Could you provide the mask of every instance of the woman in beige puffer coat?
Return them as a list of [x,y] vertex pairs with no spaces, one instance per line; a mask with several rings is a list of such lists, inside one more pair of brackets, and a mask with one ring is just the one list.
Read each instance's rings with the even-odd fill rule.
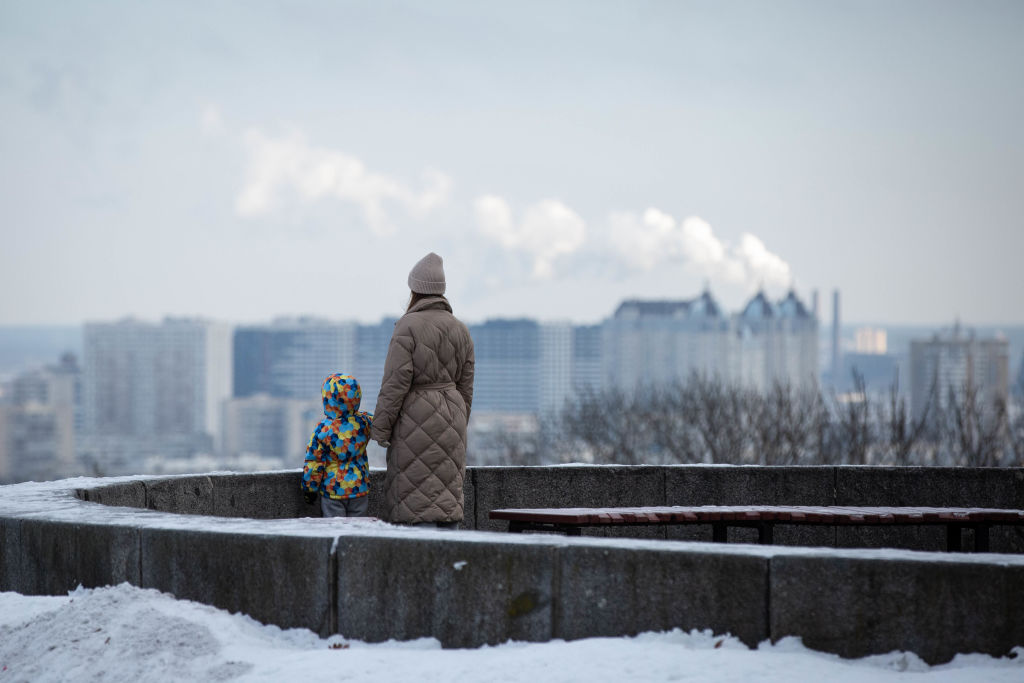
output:
[[408,281],[412,296],[407,312],[396,324],[389,347],[371,429],[371,437],[387,448],[387,471],[384,486],[385,518],[392,523],[455,526],[464,516],[463,480],[465,475],[466,433],[473,395],[474,357],[473,343],[467,327],[453,316],[451,306],[444,296],[445,286],[442,258],[431,252],[416,264],[410,273]]

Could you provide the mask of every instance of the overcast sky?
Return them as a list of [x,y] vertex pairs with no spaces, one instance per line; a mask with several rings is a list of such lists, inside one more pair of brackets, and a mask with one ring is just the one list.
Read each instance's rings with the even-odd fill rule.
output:
[[134,316],[201,315],[240,323],[302,313],[372,322],[403,310],[408,269],[429,250],[443,255],[454,312],[468,321],[525,315],[543,319],[600,320],[624,298],[692,298],[707,284],[727,309],[736,309],[759,287],[780,298],[791,285],[806,301],[817,287],[827,319],[833,287],[842,290],[844,320],[885,323],[1024,323],[1024,2],[992,2],[528,2],[18,2],[0,2],[0,324],[67,323]]

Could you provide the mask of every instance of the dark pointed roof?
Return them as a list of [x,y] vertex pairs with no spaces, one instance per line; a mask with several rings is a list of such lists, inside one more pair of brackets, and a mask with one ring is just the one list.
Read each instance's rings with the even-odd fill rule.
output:
[[720,317],[722,313],[719,306],[706,287],[701,295],[690,303],[690,315],[703,315],[709,317]]
[[813,317],[807,308],[800,299],[796,296],[795,292],[791,289],[785,298],[780,301],[777,306],[777,311],[781,317],[803,319],[809,319]]
[[762,289],[750,300],[742,312],[741,317],[748,320],[757,320],[774,318],[778,315],[775,307],[766,297]]

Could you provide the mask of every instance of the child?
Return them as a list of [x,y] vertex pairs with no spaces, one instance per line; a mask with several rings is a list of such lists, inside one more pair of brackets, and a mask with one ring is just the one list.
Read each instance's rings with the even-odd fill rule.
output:
[[369,472],[366,450],[372,418],[371,414],[358,411],[361,399],[361,390],[355,378],[341,374],[333,374],[324,381],[322,394],[325,418],[318,423],[311,436],[305,457],[301,486],[307,504],[314,504],[317,494],[321,494],[321,509],[324,517],[340,517],[365,516],[368,509]]

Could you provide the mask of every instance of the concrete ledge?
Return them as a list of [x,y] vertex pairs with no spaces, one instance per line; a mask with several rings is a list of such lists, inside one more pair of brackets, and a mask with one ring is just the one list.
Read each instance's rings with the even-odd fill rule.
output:
[[[945,526],[927,525],[887,525],[883,526],[835,526],[835,546],[843,548],[898,548],[937,552],[945,552],[947,543]],[[973,551],[973,535],[969,532],[964,534],[964,550]]]
[[144,481],[146,492],[146,508],[153,510],[186,514],[212,515],[214,511],[213,485],[209,476],[190,476],[188,477],[174,477]]
[[20,520],[13,518],[0,516],[0,592],[11,591],[18,591],[15,587],[16,576],[20,571],[20,563],[18,559],[20,551],[20,533],[19,528]]
[[834,505],[835,467],[694,466],[665,466],[665,505]]
[[32,518],[23,518],[14,522],[5,535],[5,556],[12,550],[14,562],[3,562],[7,567],[6,589],[30,595],[52,595],[65,594],[78,586],[93,587],[129,582],[139,586],[139,545],[138,530],[126,527],[97,524],[80,524]]
[[80,490],[80,499],[105,505],[142,508],[146,508],[146,487],[142,481],[129,481],[95,488]]
[[[835,472],[834,467],[666,466],[665,472],[666,505],[833,505]],[[833,546],[835,542],[834,530],[829,528],[777,525],[775,531],[774,544],[800,546]],[[673,540],[688,540],[711,541],[711,525],[669,527],[666,537]],[[730,541],[757,543],[757,534],[755,529],[734,528],[729,530]]]
[[544,641],[552,638],[553,580],[555,564],[555,547],[543,544],[514,544],[460,540],[460,532],[451,531],[449,540],[373,537],[340,538],[337,549],[337,595],[338,631],[346,636],[373,641],[435,637],[446,647],[471,647],[513,640]]
[[[892,506],[979,507],[1024,509],[1024,468],[894,467],[862,467],[836,466],[836,482],[835,505]],[[841,547],[892,547],[927,550],[945,549],[945,535],[942,529],[903,526],[884,529],[841,529],[836,544]],[[990,534],[990,551],[1003,553],[1024,553],[1024,535],[1006,527],[993,527]]]
[[659,467],[490,467],[472,468],[475,486],[476,529],[502,531],[507,528],[507,523],[489,520],[489,510],[505,507],[511,508],[568,507],[587,500],[586,505],[592,507],[653,505],[664,504],[664,469]]
[[[461,529],[505,530],[505,523],[489,521],[489,510],[503,507],[597,506],[684,504],[930,505],[1024,508],[1024,468],[888,468],[844,466],[784,467],[675,465],[628,467],[605,466],[499,467],[468,468],[465,483],[466,515]],[[305,505],[298,488],[299,470],[251,475],[219,474],[123,482],[78,491],[79,498],[110,505],[135,506],[177,513],[270,519],[320,516],[319,505]],[[775,545],[831,547],[888,547],[937,551],[945,548],[944,532],[936,528],[905,526],[880,529],[853,527],[830,528],[778,525],[775,534]],[[584,529],[584,536],[706,541],[711,539],[710,526],[647,527],[637,526]],[[990,550],[1002,553],[1024,553],[1024,530],[995,526],[990,531]],[[369,515],[384,519],[383,490],[384,470],[372,470]],[[756,542],[755,531],[738,528],[730,530],[731,542]],[[965,534],[965,548],[972,549],[970,533]]]
[[[299,489],[301,474],[296,472],[274,472],[256,476],[240,474],[210,475],[209,479],[212,486],[212,509],[209,514],[226,517],[241,517],[257,519],[273,519],[312,516],[321,517],[319,505],[307,506]],[[196,509],[203,509],[198,504]]]
[[947,662],[958,653],[980,652],[1000,657],[1024,641],[1024,567],[967,562],[813,556],[772,557],[770,576],[770,625],[772,641],[791,635],[800,636],[806,646],[852,658],[898,650],[913,651],[930,664]]
[[[1024,642],[1024,557],[1011,555],[817,549],[470,532],[415,531],[378,522],[310,519],[318,510],[301,503],[297,471],[249,475],[218,474],[177,477],[56,482],[0,487],[0,589],[32,594],[60,594],[77,587],[129,582],[245,614],[264,622],[374,641],[432,636],[449,648],[504,642],[621,635],[679,627],[731,632],[747,644],[798,634],[810,647],[851,657],[906,648],[935,664],[963,651],[1002,654]],[[919,485],[952,492],[953,505],[1004,506],[1020,492],[1024,470],[896,471],[894,483],[865,468],[678,467],[475,468],[467,480],[467,523],[479,524],[492,507],[746,502],[759,503],[835,502],[841,473],[845,496],[865,494],[864,505],[889,500],[924,505],[939,498],[914,498]],[[814,531],[822,543],[881,544],[907,540],[853,536],[846,527],[779,528],[775,539],[795,544]],[[737,529],[732,539],[753,540],[753,529]],[[383,471],[373,472],[370,485],[381,491]]]
[[767,610],[767,558],[754,555],[705,552],[571,546],[560,549],[558,591],[560,598],[554,629],[555,637],[573,639],[585,637],[631,635],[644,631],[672,629],[711,629],[717,633],[730,632],[752,647],[768,637]]
[[141,537],[141,586],[172,593],[177,597],[201,602],[234,612],[242,612],[262,622],[276,624],[282,628],[305,627],[324,636],[334,632],[333,614],[330,590],[332,571],[331,545],[334,539],[283,535],[263,535],[170,529],[142,529]]
[[912,506],[985,507],[1015,509],[1024,508],[1024,468],[888,467],[866,467],[840,466],[836,469],[835,505],[890,506]]

